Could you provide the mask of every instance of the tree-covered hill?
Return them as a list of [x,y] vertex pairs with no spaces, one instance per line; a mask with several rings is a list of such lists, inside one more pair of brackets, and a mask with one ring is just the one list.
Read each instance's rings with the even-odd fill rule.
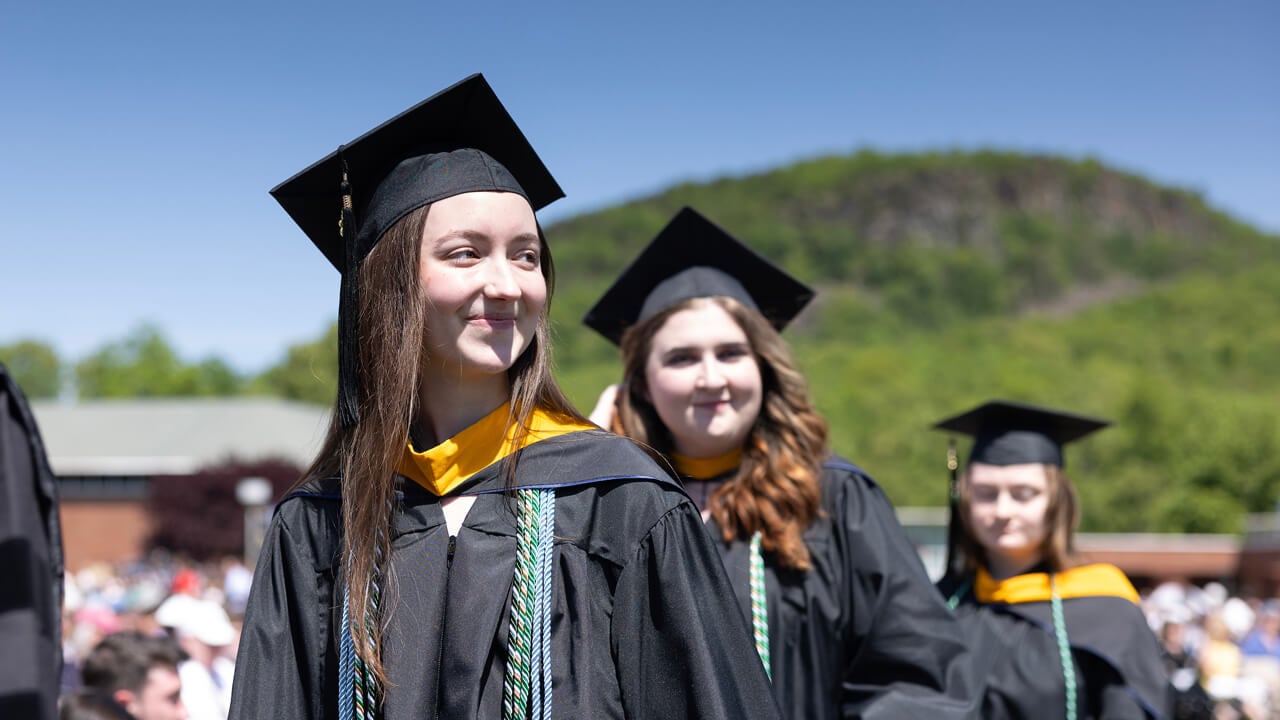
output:
[[891,155],[863,152],[850,156],[822,158],[747,177],[674,187],[661,194],[556,224],[547,229],[561,278],[556,316],[575,351],[591,348],[578,343],[575,319],[682,205],[692,206],[804,280],[827,290],[814,312],[801,319],[802,326],[821,325],[824,304],[841,317],[858,308],[889,325],[934,328],[946,323],[1048,306],[1065,297],[1087,296],[1089,288],[1139,287],[1188,272],[1228,272],[1280,257],[1280,242],[1209,208],[1196,193],[1160,186],[1093,161],[992,152]]
[[[927,428],[937,419],[996,396],[1048,404],[1114,419],[1116,426],[1068,450],[1068,472],[1079,480],[1087,530],[1235,532],[1245,512],[1273,510],[1280,495],[1280,242],[1209,207],[1197,193],[1165,187],[1092,161],[992,152],[891,155],[864,153],[808,161],[746,177],[676,186],[656,195],[548,226],[558,277],[553,314],[557,371],[570,396],[585,410],[620,372],[614,347],[579,324],[585,309],[681,206],[694,207],[819,290],[819,297],[786,331],[821,409],[831,422],[833,448],[872,472],[898,504],[944,504],[946,437]],[[146,328],[70,365],[36,342],[0,347],[0,359],[28,374],[43,391],[74,374],[82,394],[267,393],[329,404],[336,380],[335,332],[289,349],[280,364],[253,378],[235,378],[216,357],[185,365],[168,350],[157,328]]]

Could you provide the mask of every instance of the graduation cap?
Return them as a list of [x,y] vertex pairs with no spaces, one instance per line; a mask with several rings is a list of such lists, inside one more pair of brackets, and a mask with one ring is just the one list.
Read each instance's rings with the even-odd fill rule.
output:
[[935,429],[948,430],[973,436],[975,442],[968,461],[1002,466],[1027,463],[1039,463],[1064,467],[1063,445],[1081,438],[1109,425],[1109,421],[1028,404],[999,400],[992,400],[963,413],[943,420],[934,425]]
[[796,316],[814,296],[814,291],[800,282],[691,208],[685,207],[659,233],[587,313],[583,322],[617,345],[626,329],[677,303],[691,298],[729,296],[760,313],[779,331]]
[[341,147],[271,190],[271,194],[343,276],[339,314],[339,411],[344,428],[358,423],[357,278],[360,265],[386,230],[415,209],[455,195],[479,191],[513,192],[525,197],[535,211],[565,195],[481,74],[474,74],[421,102]]

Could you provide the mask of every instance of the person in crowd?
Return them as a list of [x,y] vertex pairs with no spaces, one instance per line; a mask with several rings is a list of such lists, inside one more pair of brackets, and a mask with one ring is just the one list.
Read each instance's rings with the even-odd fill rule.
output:
[[601,431],[575,411],[551,377],[548,319],[553,260],[534,213],[563,194],[483,77],[475,74],[335,151],[272,191],[277,200],[341,272],[338,397],[327,438],[303,481],[278,504],[258,564],[244,619],[230,714],[233,719],[375,716],[383,718],[769,718],[778,717],[749,633],[695,507],[667,474],[631,441]]
[[234,673],[234,663],[230,657],[228,649],[236,639],[236,633],[225,610],[217,602],[197,599],[184,595],[172,595],[162,606],[165,624],[187,657],[179,666],[183,700],[192,720],[227,720]]
[[986,676],[981,718],[1016,719],[1169,718],[1171,692],[1160,649],[1140,607],[1137,592],[1119,568],[1104,564],[1076,565],[1073,559],[1073,538],[1079,515],[1074,487],[1064,471],[1063,446],[1108,425],[1106,421],[1021,403],[995,400],[937,423],[936,428],[973,436],[975,441],[962,473],[953,461],[952,541],[947,573],[938,586],[972,636],[975,661]]
[[1189,645],[1186,632],[1189,613],[1183,605],[1166,610],[1160,621],[1159,637],[1164,667],[1173,689],[1173,705],[1171,713],[1172,720],[1213,720],[1214,702],[1200,683],[1198,658]]
[[694,210],[685,207],[666,226],[588,313],[584,322],[621,347],[623,376],[620,386],[605,392],[593,415],[598,423],[636,440],[677,471],[685,488],[700,508],[708,534],[728,572],[740,616],[751,619],[760,662],[768,671],[784,717],[809,720],[829,718],[967,718],[971,709],[970,666],[966,659],[961,631],[934,590],[883,491],[865,472],[829,451],[826,422],[813,406],[805,380],[779,332],[813,297],[810,290]]
[[177,668],[183,659],[182,652],[171,639],[164,637],[147,637],[131,630],[108,635],[89,654],[82,666],[83,688],[106,695],[138,720],[184,720],[189,717],[181,695],[181,681]]
[[1240,649],[1245,656],[1268,657],[1280,660],[1280,601],[1272,599],[1262,604],[1256,615],[1256,623],[1240,643]]
[[242,615],[246,605],[252,581],[252,570],[248,568],[239,557],[226,557],[221,561],[222,586],[224,591],[227,608],[232,615]]

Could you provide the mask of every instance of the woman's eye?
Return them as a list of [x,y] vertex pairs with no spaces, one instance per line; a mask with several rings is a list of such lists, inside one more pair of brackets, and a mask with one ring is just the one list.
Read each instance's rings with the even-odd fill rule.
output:
[[540,256],[536,250],[525,250],[517,254],[517,260],[528,263],[535,266],[539,264]]
[[720,350],[717,354],[718,359],[725,361],[730,361],[740,359],[746,357],[748,354],[745,348],[737,347]]
[[998,492],[990,488],[982,488],[981,487],[973,489],[973,500],[976,502],[982,502],[987,503],[994,502],[998,496]]
[[1020,488],[1016,488],[1011,492],[1014,499],[1020,502],[1028,502],[1035,499],[1040,493],[1036,488],[1024,487]]
[[677,353],[666,356],[664,363],[668,366],[676,366],[687,365],[696,362],[696,357],[690,353]]
[[479,258],[479,253],[472,248],[462,248],[449,253],[448,258],[452,260],[470,260]]

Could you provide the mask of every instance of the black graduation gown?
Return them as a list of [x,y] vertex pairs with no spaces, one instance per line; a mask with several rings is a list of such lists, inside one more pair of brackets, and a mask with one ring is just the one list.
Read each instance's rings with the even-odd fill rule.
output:
[[[783,716],[792,720],[950,718],[970,717],[974,703],[974,675],[960,628],[932,586],[917,553],[898,522],[893,507],[877,483],[853,465],[836,457],[825,464],[821,478],[821,516],[803,535],[811,554],[812,569],[803,573],[778,569],[769,553],[765,557],[772,682]],[[714,518],[706,526],[716,542],[745,617],[750,618],[749,543],[742,539],[725,544]]]
[[0,364],[0,575],[0,699],[0,718],[30,718],[34,720],[54,719],[62,669],[61,624],[63,561],[56,480],[50,468],[36,422],[23,394],[4,366]]
[[[552,645],[554,718],[778,718],[750,633],[695,507],[666,474],[629,440],[597,431],[582,431],[539,442],[521,451],[517,484],[523,487],[556,487]],[[386,595],[396,603],[383,632],[383,660],[391,681],[383,709],[383,718],[500,718],[516,530],[500,462],[471,477],[456,493],[477,496],[457,536],[453,554],[439,498],[406,480],[396,517]],[[245,617],[230,711],[232,720],[255,718],[334,718],[337,712],[337,651],[335,631],[341,600],[338,581],[340,523],[337,481],[310,483],[279,505],[263,549]]]
[[[1164,720],[1170,717],[1171,692],[1158,644],[1139,607],[1126,598],[1111,596],[1063,598],[1063,611],[1077,683],[1077,720]],[[1066,687],[1049,601],[1011,604],[981,604],[969,587],[954,610],[971,639],[974,660],[986,674],[981,717],[996,720],[1049,720],[1066,717]],[[962,585],[964,580],[945,579],[938,586],[947,597]]]

